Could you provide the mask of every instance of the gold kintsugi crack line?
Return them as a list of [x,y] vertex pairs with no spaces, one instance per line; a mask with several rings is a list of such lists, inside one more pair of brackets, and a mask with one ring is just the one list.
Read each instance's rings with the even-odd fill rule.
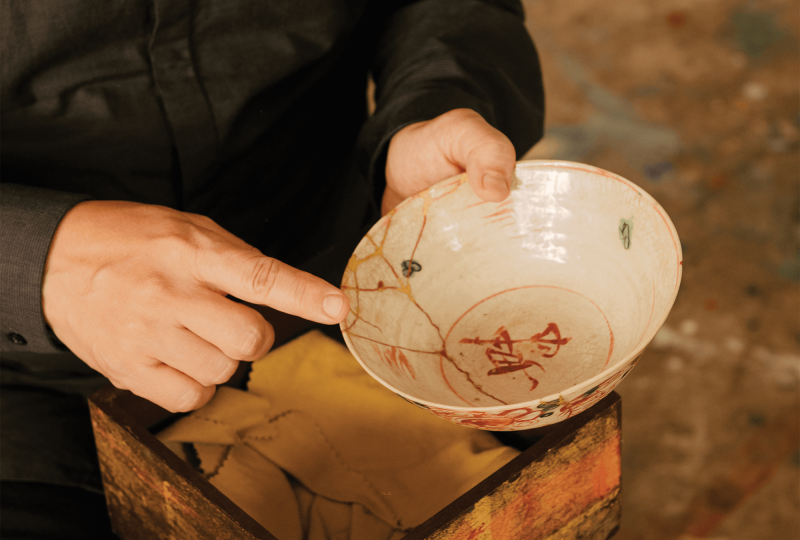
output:
[[[508,403],[485,391],[481,385],[472,380],[471,376],[467,371],[462,369],[455,361],[447,355],[446,348],[443,343],[443,348],[439,354],[440,358],[448,360],[455,369],[464,375],[469,382],[477,391],[494,400],[502,404],[507,405]],[[463,401],[469,405],[474,407],[474,404],[465,399],[456,392],[448,382],[445,375],[445,381],[453,393]]]
[[360,302],[359,291],[361,290],[358,285],[357,273],[353,272],[353,279],[355,282],[355,288],[346,285],[342,285],[342,290],[355,290],[356,298],[356,305],[354,309],[351,305],[350,311],[355,317],[352,323],[341,330],[347,332],[360,320],[369,325],[372,326],[382,333],[382,330],[376,325],[369,322],[362,318],[359,312]]
[[[427,224],[428,211],[432,203],[442,198],[455,192],[461,185],[467,181],[467,174],[463,174],[455,180],[441,187],[445,191],[437,196],[432,196],[431,191],[427,190],[419,194],[415,195],[415,198],[420,198],[423,202],[423,209],[422,207],[423,217],[422,224],[416,241],[409,260],[413,262],[416,251],[418,247]],[[405,276],[407,284],[411,276],[411,271]],[[448,192],[447,188],[452,188]]]
[[356,322],[360,321],[376,329],[382,333],[383,332],[381,328],[372,323],[371,323],[359,315],[351,309],[351,312],[354,314],[355,318],[351,324],[341,331],[345,332],[349,332],[356,323]]
[[[360,338],[386,347],[400,349],[411,352],[426,354],[436,355],[449,361],[457,371],[463,374],[468,381],[474,386],[477,391],[494,400],[502,404],[507,404],[506,402],[496,397],[485,391],[481,385],[473,381],[470,374],[455,363],[455,361],[448,356],[444,347],[438,351],[424,351],[390,344],[349,332],[349,336]],[[453,392],[463,401],[470,405],[474,405],[458,394],[455,390],[450,387]]]
[[394,210],[387,214],[387,221],[383,236],[379,245],[375,243],[370,234],[365,235],[366,237],[376,248],[373,252],[360,259],[357,258],[356,254],[353,254],[348,262],[346,270],[352,271],[354,274],[359,266],[375,257],[383,257],[383,249],[394,214]]
[[393,345],[370,338],[356,334],[350,332],[350,336],[359,338],[388,347],[392,347],[403,350],[423,354],[440,355],[441,351],[427,351],[412,349],[407,347],[403,347],[398,345]]
[[[356,305],[355,310],[351,309],[355,317],[353,321],[350,325],[343,329],[343,332],[347,332],[360,320],[380,330],[380,328],[362,318],[360,314],[360,302],[358,281],[357,270],[360,265],[375,257],[379,257],[388,263],[383,255],[383,247],[386,240],[391,222],[395,211],[391,211],[387,216],[387,221],[383,236],[380,245],[376,244],[369,233],[364,236],[375,246],[376,250],[359,260],[354,252],[349,260],[346,270],[345,278],[349,276],[348,272],[352,273],[355,284],[354,288],[356,297]],[[342,289],[351,288],[343,283]]]
[[[366,235],[367,240],[375,247],[374,251],[359,260],[354,253],[347,265],[347,271],[352,273],[355,286],[343,285],[342,289],[351,289],[355,291],[357,304],[355,310],[351,310],[355,317],[354,322],[342,330],[351,336],[363,339],[385,346],[423,354],[434,354],[449,361],[454,368],[465,376],[466,380],[480,393],[502,404],[508,404],[502,400],[486,392],[481,385],[472,380],[471,375],[456,364],[454,360],[447,355],[445,341],[440,328],[414,298],[410,283],[410,275],[403,280],[383,253],[384,244],[388,236],[395,210],[391,210],[387,215],[386,225],[380,243],[376,243],[370,234]],[[423,351],[392,345],[352,333],[352,329],[359,320],[376,328],[381,329],[363,318],[360,313],[360,301],[359,292],[381,292],[387,290],[393,290],[404,294],[428,320],[429,324],[435,329],[441,343],[441,349],[437,351]],[[358,268],[362,263],[377,257],[383,260],[397,281],[399,287],[385,286],[381,281],[376,289],[363,289],[359,287],[357,275]],[[428,211],[432,203],[446,196],[454,193],[460,186],[468,181],[466,174],[463,174],[456,179],[440,188],[445,191],[433,197],[429,191],[425,191],[412,197],[422,199],[423,205],[423,220],[410,258],[412,262],[427,224]],[[462,397],[450,387],[453,393],[468,404],[473,405]]]

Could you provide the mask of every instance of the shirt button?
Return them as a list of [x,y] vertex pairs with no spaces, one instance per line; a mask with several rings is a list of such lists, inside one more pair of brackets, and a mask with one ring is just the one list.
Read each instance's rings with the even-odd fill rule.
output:
[[7,334],[7,340],[14,344],[22,346],[27,345],[27,340],[21,335],[17,333],[12,332]]

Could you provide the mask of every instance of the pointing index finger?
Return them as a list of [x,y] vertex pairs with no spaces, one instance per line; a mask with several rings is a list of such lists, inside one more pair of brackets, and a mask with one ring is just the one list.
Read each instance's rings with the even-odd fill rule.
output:
[[253,248],[245,249],[228,245],[219,250],[202,250],[197,259],[199,279],[224,292],[251,303],[266,305],[280,311],[325,324],[334,324],[343,320],[349,309],[349,302],[346,296],[337,288],[318,277],[285,264],[275,259],[265,256]]

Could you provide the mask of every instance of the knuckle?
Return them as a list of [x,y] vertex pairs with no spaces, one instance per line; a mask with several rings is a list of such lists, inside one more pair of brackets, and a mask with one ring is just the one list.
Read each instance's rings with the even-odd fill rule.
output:
[[169,223],[168,226],[164,226],[160,234],[151,240],[151,249],[153,253],[162,254],[162,256],[169,257],[183,253],[187,246],[192,244],[192,236],[190,232],[190,226],[182,223],[181,224]]
[[483,137],[472,149],[472,153],[477,157],[495,162],[502,163],[509,158],[515,159],[515,151],[512,143],[500,132],[492,132]]
[[302,279],[298,279],[294,281],[292,289],[293,297],[297,303],[301,305],[305,304],[305,299],[309,296],[311,292],[309,289],[309,281]]
[[275,259],[267,257],[259,256],[256,260],[254,265],[250,274],[245,276],[245,281],[244,286],[248,288],[253,294],[267,296],[271,293],[277,280],[280,270],[280,266]]
[[454,109],[442,114],[440,118],[444,121],[462,122],[474,120],[482,117],[474,110],[465,108],[461,108],[457,109]]
[[241,341],[237,351],[238,353],[238,359],[244,360],[254,358],[260,355],[265,348],[266,343],[269,339],[268,333],[265,324],[254,325],[250,325]]
[[187,216],[191,218],[196,224],[201,224],[208,227],[214,227],[218,226],[216,222],[208,216],[200,214],[191,213],[187,213]]
[[135,360],[123,354],[107,354],[100,345],[94,344],[91,349],[92,365],[96,370],[108,378],[117,388],[124,389],[129,389],[135,382],[137,372],[142,364],[146,360]]
[[[166,301],[171,292],[171,286],[168,279],[164,276],[158,273],[152,273],[140,278],[138,283],[136,283],[136,296],[144,301],[147,305],[160,304]],[[141,323],[142,317],[135,318]]]
[[515,166],[516,160],[516,154],[513,145],[502,137],[488,137],[476,145],[471,149],[468,155],[468,167],[473,166],[484,170],[506,175],[510,175]]
[[232,377],[238,367],[238,362],[229,360],[222,362],[217,367],[216,374],[212,379],[210,384],[216,385],[225,383]]
[[116,388],[122,390],[129,390],[130,388],[128,384],[112,375],[110,376],[106,375],[110,383]]
[[212,387],[227,382],[235,372],[238,366],[238,361],[220,355],[207,359],[203,366],[198,368],[193,374],[193,378],[204,387]]
[[177,261],[182,265],[191,264],[195,262],[198,252],[213,247],[216,242],[216,234],[213,230],[214,223],[211,219],[193,215],[192,219],[182,214],[181,219],[172,219],[163,224],[159,234],[152,241],[152,251],[163,259]]
[[[184,393],[177,399],[175,401],[173,407],[166,407],[172,412],[188,412],[196,409],[200,407],[210,400],[211,395],[208,395],[208,387],[198,385],[184,391]],[[210,394],[213,395],[214,388]]]

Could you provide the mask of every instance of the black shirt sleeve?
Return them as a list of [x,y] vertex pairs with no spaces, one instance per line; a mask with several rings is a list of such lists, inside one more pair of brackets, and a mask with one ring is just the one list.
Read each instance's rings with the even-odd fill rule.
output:
[[462,108],[472,109],[509,137],[515,146],[519,158],[542,136],[544,117],[544,94],[538,56],[525,24],[522,6],[517,0],[423,0],[402,7],[389,16],[378,40],[372,66],[372,74],[376,84],[376,110],[362,130],[360,140],[361,162],[375,183],[378,195],[383,192],[385,158],[389,140],[398,130],[411,123],[428,120],[453,109]]
[[46,326],[42,310],[42,282],[45,264],[52,238],[62,218],[73,206],[89,197],[83,195],[13,184],[5,183],[0,186],[0,333],[0,352],[54,353],[62,351],[52,333]]

